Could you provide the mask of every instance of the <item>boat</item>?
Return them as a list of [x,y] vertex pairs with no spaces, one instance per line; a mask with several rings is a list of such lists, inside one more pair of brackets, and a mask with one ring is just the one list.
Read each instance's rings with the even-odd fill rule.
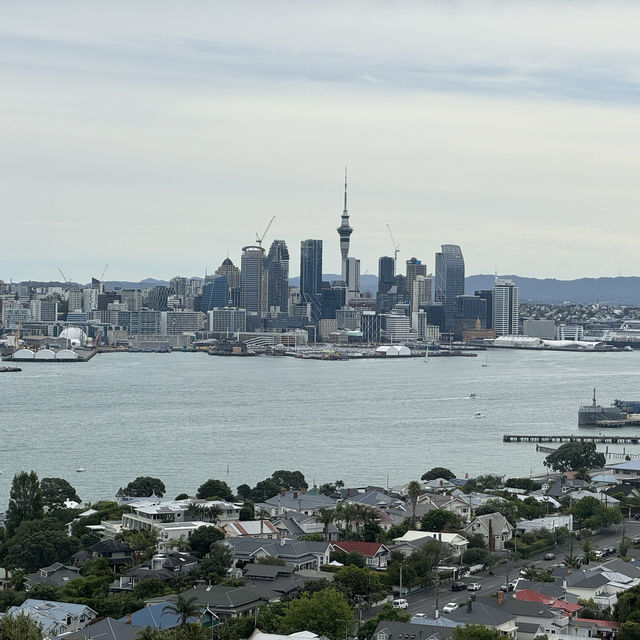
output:
[[594,387],[592,401],[590,405],[585,405],[581,406],[578,412],[578,426],[583,427],[594,426],[610,428],[615,428],[629,426],[640,426],[640,401],[633,401],[615,400],[611,406],[605,407],[598,404],[596,398],[596,390]]
[[476,418],[482,418],[486,417],[484,413],[480,412],[476,412],[473,417]]
[[3,366],[4,367],[0,367],[0,372],[19,372],[23,370],[19,367],[17,367]]
[[484,368],[488,367],[488,349],[485,349],[485,360],[484,364],[480,365]]
[[87,470],[83,467],[78,467],[77,469],[76,467],[76,472],[84,472]]
[[475,399],[477,398],[477,394],[475,393],[470,393],[467,397],[467,399]]

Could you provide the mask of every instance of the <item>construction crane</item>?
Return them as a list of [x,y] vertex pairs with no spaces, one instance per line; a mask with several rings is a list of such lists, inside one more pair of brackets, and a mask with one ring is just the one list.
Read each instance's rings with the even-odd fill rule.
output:
[[71,281],[63,272],[59,266],[58,269],[58,270],[62,276],[64,281],[68,286],[69,287],[71,287]]
[[262,242],[264,238],[269,230],[276,216],[274,215],[269,222],[262,235],[258,235],[256,232],[256,242],[259,247],[262,248]]
[[106,264],[103,270],[102,274],[100,278],[100,279],[101,284],[104,280],[104,277],[109,266],[110,265]]
[[399,252],[399,246],[396,242],[393,236],[390,225],[386,224],[387,228],[394,247],[394,274],[396,271],[397,256]]

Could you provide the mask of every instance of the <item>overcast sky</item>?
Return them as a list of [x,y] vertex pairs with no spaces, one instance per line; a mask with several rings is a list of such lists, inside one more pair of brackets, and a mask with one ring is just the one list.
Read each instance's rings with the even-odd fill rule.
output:
[[110,264],[106,280],[201,275],[216,268],[227,254],[238,264],[241,250],[276,216],[264,244],[283,238],[291,248],[291,275],[299,273],[299,240],[318,237],[324,241],[324,272],[339,272],[338,226],[342,207],[343,166],[348,165],[352,255],[362,260],[361,272],[376,273],[379,255],[393,255],[387,222],[400,246],[399,263],[415,255],[433,269],[435,252],[443,242],[461,244],[469,274],[494,272],[565,279],[588,276],[639,275],[640,197],[640,4],[631,2],[460,2],[274,2],[64,2],[4,3],[0,31],[0,279],[59,279],[58,266],[73,280],[84,282]]

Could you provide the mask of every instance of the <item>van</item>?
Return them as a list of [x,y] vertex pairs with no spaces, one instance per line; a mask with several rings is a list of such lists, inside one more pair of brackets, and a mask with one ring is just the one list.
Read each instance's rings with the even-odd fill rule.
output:
[[407,609],[408,607],[408,602],[406,599],[402,598],[400,599],[395,599],[392,604],[393,609]]

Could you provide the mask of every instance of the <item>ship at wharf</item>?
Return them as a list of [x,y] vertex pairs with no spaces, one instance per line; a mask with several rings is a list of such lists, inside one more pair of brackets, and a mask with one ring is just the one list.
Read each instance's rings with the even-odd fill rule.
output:
[[600,434],[596,435],[562,435],[546,434],[542,435],[506,434],[503,437],[503,442],[508,443],[548,443],[583,442],[613,444],[640,444],[640,436]]

